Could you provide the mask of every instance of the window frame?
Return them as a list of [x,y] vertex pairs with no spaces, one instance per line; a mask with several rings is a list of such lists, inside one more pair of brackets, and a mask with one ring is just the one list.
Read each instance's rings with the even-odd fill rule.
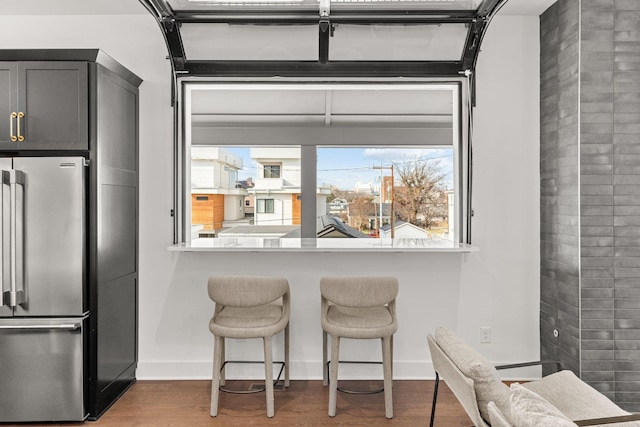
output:
[[[256,213],[263,214],[274,214],[275,212],[275,199],[271,198],[257,198],[256,201]],[[270,205],[271,209],[270,210],[268,209],[269,203],[270,201]],[[261,208],[261,204],[262,206],[262,211]]]
[[[471,158],[471,148],[470,129],[472,121],[471,88],[471,76],[456,78],[415,78],[409,79],[387,78],[365,79],[344,78],[340,79],[312,78],[257,79],[237,78],[185,77],[177,80],[177,96],[179,108],[174,108],[176,128],[174,155],[174,200],[175,208],[172,212],[174,219],[174,244],[181,245],[190,243],[190,224],[191,212],[189,200],[190,188],[187,188],[190,175],[190,145],[192,130],[190,105],[191,99],[191,91],[214,87],[219,88],[239,87],[255,89],[267,86],[271,89],[282,88],[322,86],[326,89],[335,86],[346,86],[356,85],[360,88],[402,88],[406,90],[446,87],[452,91],[452,96],[455,101],[452,108],[453,124],[454,176],[454,212],[455,228],[454,243],[470,244]],[[317,173],[316,148],[330,144],[307,143],[303,141],[288,142],[284,141],[281,146],[299,146],[301,151],[301,169],[305,171],[302,175],[301,190],[302,216],[301,235],[302,239],[316,239],[316,205]],[[256,140],[252,145],[270,145]],[[426,144],[406,144],[402,145],[420,147]],[[352,144],[352,146],[370,146],[366,144]]]
[[[282,164],[280,163],[263,163],[262,166],[263,175],[262,179],[281,179],[282,177]],[[272,175],[274,170],[273,168],[277,168],[278,174],[277,172],[277,176],[272,176],[267,177],[267,170],[269,170],[269,174]]]

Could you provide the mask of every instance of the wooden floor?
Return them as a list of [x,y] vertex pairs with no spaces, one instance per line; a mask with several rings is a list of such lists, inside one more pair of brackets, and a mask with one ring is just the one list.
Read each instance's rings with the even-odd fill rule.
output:
[[[337,413],[333,419],[327,415],[328,388],[322,386],[322,381],[292,381],[289,390],[275,392],[275,418],[266,418],[265,393],[247,394],[236,394],[220,393],[219,414],[216,418],[209,417],[211,381],[137,381],[98,421],[85,423],[86,427],[101,426],[319,426],[365,426],[369,427],[393,425],[409,427],[418,426],[428,426],[433,392],[433,381],[394,381],[394,418],[390,420],[385,418],[383,394],[357,395],[338,392]],[[435,426],[469,426],[473,424],[445,383],[440,381]],[[353,388],[365,386],[373,387],[380,386],[382,382],[352,381],[340,381],[340,387]],[[227,387],[248,390],[251,382],[227,381]],[[71,424],[53,424],[53,426],[83,426],[82,422]]]

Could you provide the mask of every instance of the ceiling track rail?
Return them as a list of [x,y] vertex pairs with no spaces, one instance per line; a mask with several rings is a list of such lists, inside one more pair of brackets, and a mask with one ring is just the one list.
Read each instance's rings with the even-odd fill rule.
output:
[[[474,70],[481,43],[491,18],[507,0],[484,0],[475,11],[432,10],[373,10],[361,11],[349,10],[342,4],[339,9],[329,11],[330,3],[326,2],[317,10],[264,10],[248,9],[239,10],[173,11],[166,0],[139,0],[156,19],[162,31],[169,53],[174,79],[183,76],[215,77],[222,76],[239,76],[256,77],[285,76],[298,77],[302,76],[391,77],[448,77],[462,75]],[[187,58],[180,31],[181,25],[194,23],[225,23],[235,25],[296,25],[303,24],[318,25],[318,61],[219,61],[215,59],[191,61]],[[465,24],[469,28],[461,58],[457,61],[331,61],[329,54],[330,39],[338,24],[372,25]]]
[[448,77],[457,76],[461,63],[456,61],[449,62],[415,61],[332,61],[322,64],[317,61],[215,61],[187,61],[186,68],[189,76],[249,77],[370,77]]
[[[456,12],[411,11],[392,11],[366,13],[362,11],[333,11],[330,15],[331,20],[336,23],[371,24],[398,24],[407,23],[426,24],[470,22],[476,18],[476,14]],[[279,13],[250,10],[244,10],[240,12],[221,11],[207,14],[192,12],[177,12],[174,17],[178,22],[191,23],[218,23],[241,24],[261,24],[265,25],[282,24],[311,24],[318,23],[319,17],[318,13],[283,11]]]

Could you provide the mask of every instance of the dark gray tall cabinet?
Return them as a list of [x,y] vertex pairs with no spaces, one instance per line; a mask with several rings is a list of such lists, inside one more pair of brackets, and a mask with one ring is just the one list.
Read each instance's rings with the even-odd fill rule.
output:
[[96,419],[134,382],[137,363],[138,247],[138,90],[142,80],[97,48],[77,50],[0,50],[0,157],[41,156],[83,156],[88,164],[86,206],[87,217],[84,297],[90,325],[85,341],[85,403],[89,419]]

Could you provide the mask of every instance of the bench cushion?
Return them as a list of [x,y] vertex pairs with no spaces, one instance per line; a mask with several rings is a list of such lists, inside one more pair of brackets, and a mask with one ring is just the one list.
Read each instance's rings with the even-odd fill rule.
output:
[[474,386],[479,410],[482,417],[486,422],[491,422],[487,406],[492,400],[507,420],[511,421],[510,406],[510,390],[501,380],[495,367],[475,350],[446,328],[438,327],[435,334],[436,342],[463,374],[474,381]]

